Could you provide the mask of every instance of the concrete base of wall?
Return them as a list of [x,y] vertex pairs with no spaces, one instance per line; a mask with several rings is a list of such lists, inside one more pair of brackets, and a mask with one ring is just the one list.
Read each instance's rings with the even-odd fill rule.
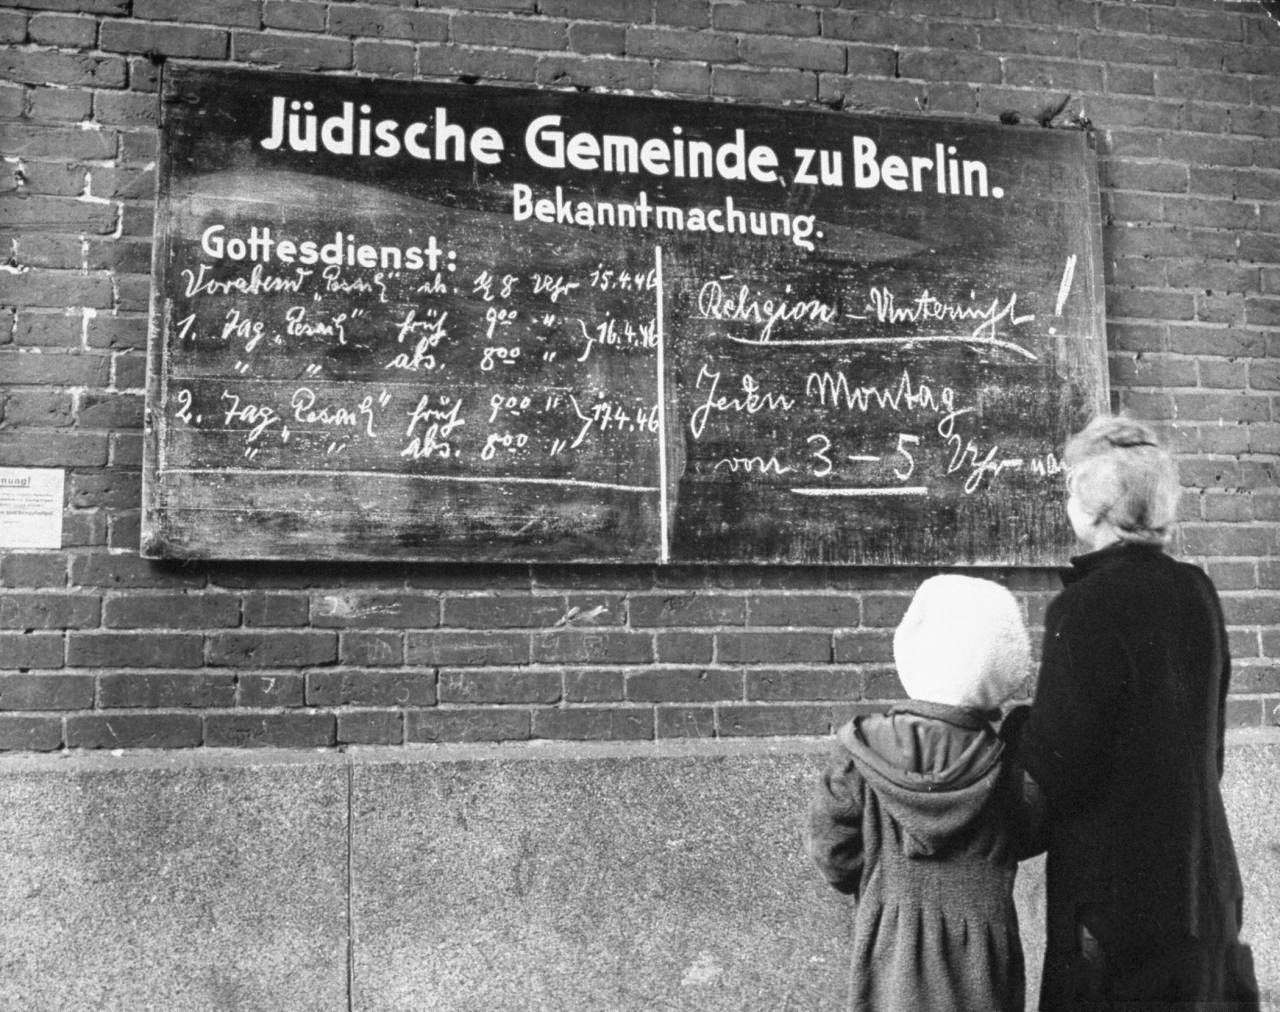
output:
[[[826,745],[811,740],[614,746],[603,744],[441,747],[299,755],[212,752],[5,758],[0,769],[0,1007],[24,1009],[582,1009],[823,1009],[839,1007],[850,906],[820,882],[802,853],[802,812]],[[1280,923],[1271,915],[1280,899],[1280,732],[1233,734],[1224,785],[1248,894],[1246,934],[1253,944],[1261,986],[1280,999]],[[1042,865],[1031,861],[1019,876],[1018,896],[1030,972],[1037,977],[1042,947]]]

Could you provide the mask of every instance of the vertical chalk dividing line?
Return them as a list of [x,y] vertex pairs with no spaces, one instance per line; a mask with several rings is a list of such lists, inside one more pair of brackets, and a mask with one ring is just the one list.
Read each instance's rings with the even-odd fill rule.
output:
[[668,508],[665,397],[664,300],[664,282],[662,270],[662,250],[660,246],[655,246],[657,365],[657,406],[658,428],[660,535],[659,562],[665,565],[669,560]]
[[1072,285],[1077,259],[1077,254],[1071,254],[1067,259],[1058,292],[1054,316],[1061,316],[1064,306]]

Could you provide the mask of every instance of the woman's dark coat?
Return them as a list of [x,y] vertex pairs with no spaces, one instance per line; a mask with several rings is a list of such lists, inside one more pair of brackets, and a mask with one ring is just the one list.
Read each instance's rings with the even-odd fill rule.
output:
[[1041,1009],[1070,1008],[1085,999],[1218,1000],[1247,996],[1234,981],[1242,887],[1219,786],[1223,765],[1223,718],[1229,673],[1229,655],[1221,607],[1212,583],[1199,568],[1173,560],[1156,546],[1122,542],[1075,559],[1064,590],[1048,607],[1040,677],[1018,757],[1047,797],[1047,949],[1041,993]]
[[1022,775],[1014,776],[1002,763],[1004,747],[982,712],[915,700],[893,707],[887,714],[862,717],[840,728],[837,747],[811,804],[808,844],[811,856],[834,888],[857,897],[847,1008],[872,1012],[1024,1009],[1025,975],[1012,887],[1023,837]]

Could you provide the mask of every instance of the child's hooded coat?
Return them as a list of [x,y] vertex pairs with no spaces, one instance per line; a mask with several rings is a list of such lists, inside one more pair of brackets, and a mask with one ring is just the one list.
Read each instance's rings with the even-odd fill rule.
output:
[[[810,808],[809,846],[812,857],[833,887],[857,897],[847,1008],[863,1010],[1021,1010],[1024,1005],[1025,976],[1012,890],[1017,860],[1029,849],[1030,817],[1024,814],[1021,773],[1004,765],[1004,747],[984,708],[956,704],[975,700],[990,706],[992,682],[1004,681],[1027,664],[1026,633],[1019,616],[1006,614],[1013,599],[989,601],[957,598],[985,581],[948,577],[962,582],[930,587],[916,599],[926,612],[905,617],[894,649],[905,686],[937,686],[949,702],[916,699],[893,707],[886,713],[857,718],[840,729],[835,750]],[[979,632],[961,657],[953,657],[947,678],[946,644],[933,635],[939,623],[932,607],[943,607],[949,622],[967,613]],[[915,665],[922,657],[934,668],[925,672]],[[1007,686],[995,690],[996,703],[1008,694]]]

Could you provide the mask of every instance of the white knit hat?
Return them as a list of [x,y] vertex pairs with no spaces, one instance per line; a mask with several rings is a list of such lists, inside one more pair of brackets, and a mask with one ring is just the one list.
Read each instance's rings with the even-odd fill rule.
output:
[[1015,598],[1005,587],[988,580],[949,574],[931,577],[921,584],[894,635],[894,655],[900,681],[913,699],[992,710],[1017,692],[1028,672],[1030,653],[1028,634]]

